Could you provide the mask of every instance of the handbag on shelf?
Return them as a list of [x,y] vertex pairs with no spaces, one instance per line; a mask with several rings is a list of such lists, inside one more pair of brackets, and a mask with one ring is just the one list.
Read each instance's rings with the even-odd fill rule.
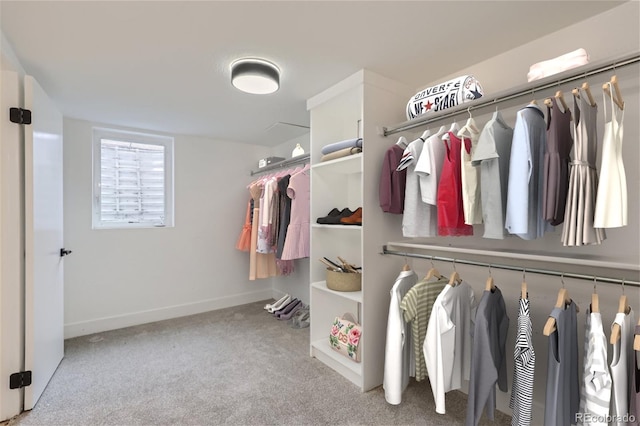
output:
[[360,362],[360,354],[359,345],[362,331],[360,326],[352,315],[348,313],[346,313],[341,316],[335,317],[330,331],[329,340],[330,345],[333,349],[350,359],[356,362]]

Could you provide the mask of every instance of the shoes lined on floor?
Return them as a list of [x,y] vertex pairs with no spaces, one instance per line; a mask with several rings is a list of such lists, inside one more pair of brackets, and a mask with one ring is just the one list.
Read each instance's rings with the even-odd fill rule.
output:
[[271,313],[279,320],[288,321],[286,320],[291,320],[290,326],[293,328],[305,328],[310,326],[310,310],[308,305],[306,305],[300,300],[296,298],[292,298],[289,294],[285,294],[283,297],[273,303],[267,304],[263,308]]
[[352,211],[348,208],[344,208],[343,210],[338,210],[337,208],[333,208],[325,217],[318,218],[316,222],[319,224],[340,225],[362,225],[362,208],[360,207],[354,211]]

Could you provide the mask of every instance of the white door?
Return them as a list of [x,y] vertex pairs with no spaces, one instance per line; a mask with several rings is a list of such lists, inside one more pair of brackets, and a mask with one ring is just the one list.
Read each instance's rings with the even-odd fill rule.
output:
[[63,308],[63,258],[60,253],[63,246],[63,230],[62,115],[37,82],[31,76],[25,76],[25,108],[32,111],[32,124],[24,126],[25,136],[25,371],[32,371],[32,385],[25,388],[24,409],[29,410],[34,407],[63,357],[64,353]]
[[23,391],[17,388],[12,390],[9,385],[11,375],[23,371],[24,357],[24,337],[23,270],[24,264],[23,221],[23,142],[21,125],[9,121],[10,108],[20,106],[20,78],[16,72],[0,69],[0,102],[2,114],[0,121],[0,285],[0,422],[21,413],[23,403]]

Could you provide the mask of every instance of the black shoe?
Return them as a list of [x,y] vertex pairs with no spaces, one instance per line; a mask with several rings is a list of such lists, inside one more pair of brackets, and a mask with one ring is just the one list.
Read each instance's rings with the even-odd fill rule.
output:
[[334,216],[328,217],[326,222],[324,222],[325,224],[336,225],[341,225],[341,219],[344,218],[349,217],[354,214],[353,213],[349,208],[346,208],[339,212],[338,216]]
[[331,210],[327,216],[316,219],[318,224],[323,224],[334,223],[336,222],[330,222],[328,221],[333,220],[333,218],[338,217],[338,221],[339,223],[339,219],[341,212],[341,211],[336,208],[335,208]]

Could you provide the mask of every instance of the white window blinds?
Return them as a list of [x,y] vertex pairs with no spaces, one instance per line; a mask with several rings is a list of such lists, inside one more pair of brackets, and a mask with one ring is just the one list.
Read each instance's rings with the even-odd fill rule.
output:
[[171,203],[173,186],[171,180],[171,145],[165,141],[158,142],[142,140],[139,134],[134,137],[118,137],[112,134],[106,136],[98,134],[94,140],[94,176],[95,181],[94,227],[172,226],[171,219],[172,207]]

